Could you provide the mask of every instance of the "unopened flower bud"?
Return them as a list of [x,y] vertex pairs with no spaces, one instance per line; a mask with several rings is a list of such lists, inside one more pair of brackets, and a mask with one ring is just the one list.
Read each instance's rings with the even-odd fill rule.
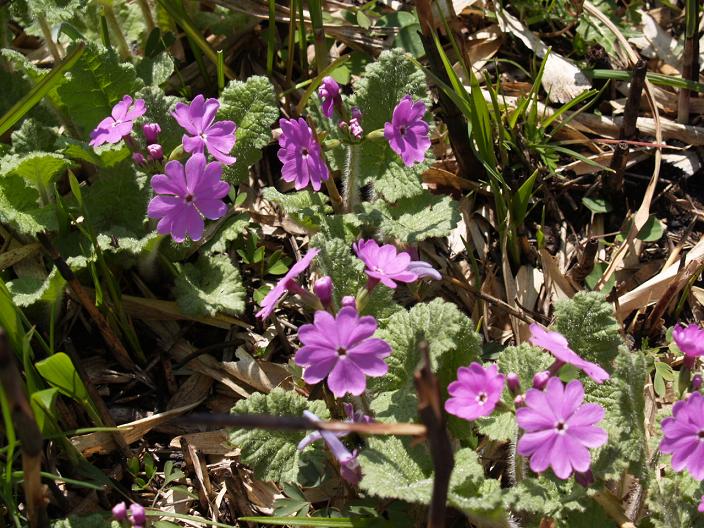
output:
[[155,123],[148,123],[143,126],[143,131],[145,139],[148,145],[150,145],[158,142],[158,136],[161,131],[159,124]]
[[525,403],[525,395],[521,394],[518,394],[514,399],[514,404],[516,408],[523,406]]
[[320,300],[323,306],[327,308],[330,304],[332,300],[333,284],[332,280],[330,276],[324,276],[316,281],[313,287],[313,291]]
[[113,518],[117,521],[123,521],[127,519],[127,508],[124,501],[115,505],[112,509],[112,514]]
[[342,307],[352,307],[356,308],[356,300],[354,296],[345,296],[341,299],[341,303]]
[[692,377],[691,384],[692,390],[697,391],[701,389],[703,383],[703,379],[701,374],[697,374]]
[[591,486],[594,482],[594,477],[591,469],[586,470],[588,471],[582,472],[575,472],[575,478],[576,482],[585,488]]
[[537,373],[533,378],[533,388],[540,390],[544,388],[551,376],[550,371],[543,371]]
[[132,516],[131,521],[134,526],[139,525],[144,525],[146,522],[146,513],[144,508],[141,504],[133,503],[130,507],[130,512]]
[[514,396],[520,394],[521,390],[520,379],[517,374],[512,372],[507,375],[506,378],[507,385],[510,391]]
[[361,139],[363,135],[363,129],[361,125],[362,114],[358,107],[353,107],[351,110],[351,118],[349,124],[349,128],[351,135],[357,139]]
[[149,153],[149,157],[155,161],[159,161],[163,159],[164,155],[163,150],[160,144],[153,144],[146,146]]
[[136,165],[140,167],[145,165],[146,163],[146,159],[142,153],[138,152],[134,152],[132,155],[132,159],[135,164]]

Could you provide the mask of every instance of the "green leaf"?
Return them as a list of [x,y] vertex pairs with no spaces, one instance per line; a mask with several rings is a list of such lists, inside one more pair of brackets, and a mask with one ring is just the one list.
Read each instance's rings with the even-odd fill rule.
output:
[[174,61],[168,53],[164,52],[154,57],[145,57],[140,60],[136,67],[136,73],[144,82],[147,86],[160,86],[165,83],[174,72]]
[[280,206],[283,211],[294,221],[306,229],[313,230],[319,229],[321,223],[325,220],[325,216],[333,212],[329,202],[329,198],[325,194],[308,190],[298,191],[285,194],[281,193],[273,187],[265,187],[262,194],[264,198]]
[[44,152],[34,152],[27,154],[23,154],[21,158],[11,171],[13,173],[23,178],[33,186],[39,190],[43,190],[48,189],[49,185],[53,182],[54,178],[65,171],[71,164],[71,162],[59,154]]
[[361,216],[363,220],[379,228],[384,237],[398,240],[405,243],[415,243],[433,237],[442,237],[447,236],[459,221],[460,217],[456,202],[449,196],[441,197],[427,193],[419,197],[399,200],[392,206],[380,201],[369,203],[364,203],[364,212]]
[[413,198],[422,195],[426,192],[421,185],[422,181],[422,174],[429,168],[429,164],[425,162],[408,167],[407,168],[395,154],[390,158],[386,164],[386,169],[374,181],[374,190],[388,202],[395,202],[404,198]]
[[67,108],[68,113],[81,130],[85,136],[103,119],[111,114],[112,108],[124,95],[131,95],[141,88],[143,82],[137,78],[134,66],[120,62],[116,54],[95,44],[90,43],[85,46],[85,51],[72,69],[68,80],[58,88],[58,93]]
[[704,528],[704,516],[696,510],[701,496],[704,495],[704,482],[695,481],[687,472],[676,473],[668,471],[664,476],[658,472],[657,477],[652,476],[653,484],[647,498],[647,502],[649,514],[648,519],[655,528],[672,528],[676,527],[699,528]]
[[53,268],[49,276],[44,279],[32,277],[21,277],[7,283],[7,287],[11,294],[15,304],[20,307],[27,307],[39,302],[45,302],[52,303],[57,301],[61,297],[65,285],[65,281],[56,268]]
[[[540,349],[525,343],[515,346],[510,346],[501,351],[498,358],[498,363],[500,371],[505,374],[515,373],[520,377],[521,386],[524,391],[532,386],[533,376],[537,373],[546,370],[553,362],[552,357]],[[510,401],[514,400],[513,399],[507,389],[503,395]]]
[[48,427],[45,427],[47,423],[51,424],[51,419],[48,421],[46,416],[53,417],[53,406],[58,394],[58,389],[54,388],[49,388],[32,393],[30,402],[34,416],[40,431],[44,433],[48,432]]
[[237,157],[237,162],[224,171],[224,178],[231,182],[236,183],[245,179],[248,173],[248,168],[262,158],[262,149],[272,140],[271,127],[279,115],[277,102],[273,86],[266,77],[258,76],[253,76],[244,81],[230,81],[223,91],[220,98],[221,106],[218,117],[222,119],[234,121],[237,125],[235,146],[230,155]]
[[[241,461],[253,468],[257,479],[281,482],[296,482],[299,471],[299,463],[313,456],[320,456],[320,452],[310,446],[302,451],[297,450],[298,443],[307,435],[302,431],[269,430],[259,429],[237,429],[231,432],[229,440],[232,445],[241,449]],[[329,413],[323,401],[310,401],[295,392],[276,388],[268,394],[255,393],[247,399],[238,401],[233,410],[233,414],[264,414],[272,416],[301,416],[304,410],[308,410],[324,420],[329,419]]]
[[250,223],[250,219],[247,214],[241,213],[229,217],[218,230],[208,243],[204,245],[201,249],[204,254],[209,255],[220,253],[227,253],[229,242],[236,240],[243,233]]
[[25,4],[28,8],[28,12],[33,19],[39,16],[44,17],[49,25],[56,25],[73,17],[75,13],[85,8],[88,0],[25,0]]
[[518,431],[514,413],[510,412],[495,412],[491,415],[480,419],[476,421],[478,432],[494,441],[515,441]]
[[583,197],[582,202],[589,210],[596,214],[610,212],[612,208],[611,204],[602,198]]
[[648,242],[654,242],[660,240],[664,234],[665,230],[664,224],[654,215],[650,215],[648,219],[636,236],[637,239]]
[[36,368],[39,373],[49,384],[57,389],[64,395],[74,399],[81,403],[90,401],[90,397],[85,386],[68,355],[62,352],[59,352],[35,364]]
[[20,177],[15,175],[0,177],[0,221],[9,225],[22,234],[31,235],[44,230],[55,230],[57,226],[57,220],[53,206],[39,207],[39,193]]
[[50,152],[55,149],[59,136],[57,128],[47,126],[34,118],[24,119],[21,125],[17,130],[13,131],[11,136],[13,152],[17,154],[25,154],[39,150],[46,152]]
[[184,264],[182,274],[176,277],[175,290],[176,300],[179,306],[187,315],[208,315],[213,316],[220,312],[236,315],[244,311],[244,296],[245,290],[238,270],[226,255],[216,255],[212,256],[201,256],[195,264]]

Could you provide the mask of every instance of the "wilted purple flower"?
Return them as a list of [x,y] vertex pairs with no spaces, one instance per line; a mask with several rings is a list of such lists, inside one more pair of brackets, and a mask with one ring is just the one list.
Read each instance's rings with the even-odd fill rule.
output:
[[473,421],[480,417],[488,416],[493,412],[501,396],[503,389],[505,377],[498,372],[498,367],[494,364],[484,367],[478,363],[474,362],[467,367],[460,367],[457,372],[457,380],[449,384],[448,391],[450,397],[445,403],[445,410],[449,413],[469,421]]
[[222,166],[216,162],[207,163],[203,154],[195,154],[190,157],[185,166],[178,161],[174,160],[167,163],[164,169],[165,174],[156,174],[151,180],[151,185],[157,195],[148,204],[148,217],[160,219],[156,230],[161,234],[170,234],[175,242],[183,242],[187,234],[193,241],[201,239],[204,229],[203,217],[213,220],[220,218],[227,212],[227,206],[222,200],[228,193],[229,185],[221,180]]
[[122,138],[130,134],[135,120],[145,114],[146,110],[145,101],[142,99],[133,100],[129,95],[125,95],[112,109],[111,116],[104,118],[90,134],[91,140],[88,145],[96,147],[106,143],[115,144],[121,141]]
[[310,384],[318,383],[327,376],[327,384],[333,394],[339,398],[346,394],[361,395],[366,388],[366,376],[379,377],[387,373],[389,367],[383,359],[391,354],[391,348],[384,340],[371,337],[377,329],[377,321],[371,316],[360,317],[354,307],[343,307],[335,317],[328,312],[320,310],[315,313],[314,323],[300,326],[298,336],[303,345],[296,353],[295,360],[297,365],[304,367],[303,379]]
[[291,286],[295,283],[295,279],[308,268],[313,259],[320,251],[316,248],[311,248],[302,259],[292,266],[289,270],[267,294],[260,303],[261,309],[255,315],[264,320],[272,314],[280,300]]
[[603,368],[596,364],[582,359],[577,353],[570,349],[567,339],[561,333],[547,331],[538,324],[534,323],[530,325],[531,335],[529,340],[531,344],[544,348],[554,356],[559,364],[554,367],[559,368],[560,364],[570,364],[584,371],[591,379],[597,383],[601,383],[609,378],[609,375]]
[[322,110],[324,115],[329,118],[333,116],[335,104],[341,102],[340,92],[340,88],[337,82],[330,76],[324,77],[318,90],[318,94],[322,101]]
[[437,280],[441,280],[442,276],[431,264],[423,261],[412,261],[407,265],[407,270],[415,274],[418,279],[427,278]]
[[407,252],[398,252],[394,245],[387,244],[380,246],[373,240],[360,240],[352,246],[358,258],[365,263],[365,272],[371,279],[368,288],[372,288],[380,281],[389,288],[396,288],[396,282],[410,283],[416,281],[419,275],[407,269],[412,259]]
[[127,508],[126,503],[123,501],[114,505],[112,509],[112,518],[118,521],[123,521],[127,519]]
[[150,159],[157,161],[163,160],[164,155],[163,150],[161,145],[157,144],[151,144],[147,146],[147,149]]
[[161,131],[160,125],[157,123],[147,123],[143,125],[143,133],[146,141],[148,145],[153,144],[158,142],[158,136]]
[[698,506],[698,511],[702,513],[704,513],[704,495],[703,495],[700,500],[700,504]]
[[310,183],[315,191],[321,190],[321,182],[329,178],[328,169],[323,159],[320,147],[311,129],[303,118],[296,119],[280,119],[279,123],[282,130],[282,134],[279,139],[278,159],[283,163],[282,174],[282,180],[289,182],[294,182],[295,189],[299,190],[304,188]]
[[[371,423],[374,421],[370,416],[366,415],[361,411],[355,411],[352,404],[346,402],[342,404],[345,411],[346,418],[344,421],[347,423]],[[309,445],[322,438],[321,431],[317,430],[310,433],[299,442],[298,447],[299,450],[304,448]],[[339,438],[343,438],[349,434],[349,431],[337,431],[331,433]]]
[[146,163],[146,159],[142,153],[138,152],[134,152],[132,155],[132,159],[136,166],[141,167],[145,165]]
[[663,420],[661,425],[664,437],[660,446],[660,452],[672,454],[671,464],[674,470],[678,472],[686,468],[695,480],[704,480],[704,396],[697,391],[689,395],[687,399],[676,402],[673,407],[673,415]]
[[136,503],[132,503],[130,507],[131,521],[134,526],[140,525],[144,525],[146,522],[146,513],[145,508],[141,505]]
[[702,376],[703,375],[697,374],[692,377],[691,384],[692,390],[697,391],[701,389],[704,380]]
[[[316,439],[322,438],[339,464],[341,477],[353,486],[357,485],[361,479],[362,475],[360,466],[357,459],[358,451],[350,452],[339,439],[339,435],[329,431],[319,430],[319,435]],[[306,418],[315,421],[321,421],[315,414],[306,410],[302,412]],[[312,442],[306,442],[310,435],[299,442],[298,449],[301,450]]]
[[328,307],[331,303],[332,300],[333,284],[332,280],[330,276],[323,276],[317,280],[314,284],[313,289],[314,294],[320,299],[320,301],[324,307]]
[[363,135],[363,129],[361,123],[362,114],[360,109],[354,106],[351,110],[351,118],[349,122],[349,129],[352,136],[357,139],[361,139]]
[[172,114],[181,127],[187,132],[182,138],[184,150],[190,153],[204,153],[205,148],[217,160],[227,165],[234,163],[237,159],[228,155],[235,144],[236,139],[235,134],[236,124],[230,120],[214,122],[215,117],[220,105],[217,99],[211,98],[205,100],[202,94],[195,97],[189,106],[182,102],[177,104]]
[[567,479],[573,471],[584,472],[590,469],[591,458],[588,448],[599,447],[607,441],[607,432],[596,425],[606,415],[604,410],[599,404],[582,404],[584,397],[584,390],[580,380],[572,380],[565,386],[558,378],[554,377],[548,381],[545,391],[530,388],[525,395],[525,406],[516,410],[516,419],[519,427],[526,431],[520,439],[517,446],[517,452],[523,456],[530,456],[530,468],[537,473],[543,472],[550,466],[558,478]]
[[392,150],[401,157],[406,166],[410,166],[417,162],[422,162],[431,143],[428,135],[430,126],[423,119],[426,109],[425,104],[419,100],[414,103],[411,96],[407,95],[398,103],[394,109],[391,122],[384,123],[384,135]]
[[697,357],[704,356],[704,330],[695,324],[690,324],[685,327],[679,324],[674,327],[672,334],[674,341],[685,356],[684,363],[689,369],[693,368]]

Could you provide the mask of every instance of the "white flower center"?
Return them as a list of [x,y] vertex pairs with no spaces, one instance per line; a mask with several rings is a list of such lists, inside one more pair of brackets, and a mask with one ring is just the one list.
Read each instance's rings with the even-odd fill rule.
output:
[[567,424],[563,421],[558,421],[555,425],[555,431],[559,434],[564,435],[566,432],[568,428]]
[[478,404],[483,406],[486,402],[488,398],[488,396],[486,392],[482,392],[478,393],[475,399]]

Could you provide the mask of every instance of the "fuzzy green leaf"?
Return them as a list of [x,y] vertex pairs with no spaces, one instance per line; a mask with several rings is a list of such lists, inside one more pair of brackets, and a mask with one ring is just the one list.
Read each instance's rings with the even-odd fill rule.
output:
[[50,273],[45,279],[30,277],[21,277],[7,283],[7,287],[12,295],[13,301],[18,307],[27,307],[39,302],[44,302],[53,303],[61,297],[66,282],[54,267]]
[[67,108],[68,113],[81,130],[85,136],[104,118],[110,115],[113,107],[124,95],[132,95],[142,87],[142,81],[138,79],[134,68],[131,64],[121,63],[115,53],[93,44],[88,44],[83,54],[71,71],[69,79],[58,88],[58,93]]
[[250,217],[243,213],[231,216],[226,220],[209,242],[202,247],[203,254],[210,255],[220,253],[227,253],[229,242],[236,240],[244,231],[250,223]]
[[143,80],[146,85],[159,86],[167,81],[174,71],[174,64],[173,60],[168,53],[164,52],[154,57],[146,57],[142,58],[136,68],[137,75]]
[[32,235],[40,231],[56,229],[58,224],[53,206],[39,207],[39,193],[20,177],[15,175],[10,176],[0,177],[0,222],[8,224],[22,234]]
[[247,176],[249,167],[262,158],[262,149],[272,140],[271,127],[279,115],[277,101],[272,84],[266,77],[254,76],[244,81],[230,81],[223,91],[220,98],[221,106],[218,117],[222,119],[234,121],[237,125],[235,146],[230,154],[238,159],[236,163],[224,170],[224,178],[233,183],[241,181]]
[[510,346],[501,351],[498,358],[498,363],[500,371],[505,374],[514,373],[518,374],[521,382],[522,389],[526,390],[532,386],[532,382],[533,376],[537,373],[545,370],[550,366],[553,361],[549,355],[538,348],[525,343],[518,346]]
[[184,264],[182,273],[176,278],[175,289],[177,303],[186,314],[195,315],[208,315],[213,316],[220,312],[236,315],[244,311],[244,296],[245,290],[238,270],[226,255],[201,256],[195,264]]
[[47,126],[35,119],[31,118],[24,120],[21,126],[11,134],[12,142],[13,152],[17,154],[26,154],[38,150],[46,152],[50,152],[54,150],[59,136],[56,128]]
[[698,512],[697,508],[700,498],[704,493],[704,482],[695,481],[686,471],[679,473],[670,473],[664,476],[658,475],[658,479],[653,479],[654,483],[648,496],[649,520],[655,528],[704,528],[704,515]]
[[326,215],[332,213],[332,209],[329,204],[329,199],[325,194],[306,190],[298,191],[285,194],[281,193],[273,187],[266,187],[263,191],[263,197],[268,200],[279,205],[284,212],[293,220],[298,224],[305,228],[313,231],[318,230],[322,222],[324,222]]
[[71,164],[71,162],[59,154],[44,152],[33,152],[28,154],[24,154],[18,159],[16,164],[11,170],[11,172],[23,178],[33,186],[39,190],[44,190],[48,189],[54,178],[65,171]]
[[476,420],[478,432],[492,440],[497,441],[514,441],[518,431],[514,413],[510,412],[495,412],[492,415]]
[[[299,471],[299,462],[321,453],[311,447],[299,452],[297,446],[307,433],[300,431],[270,430],[260,429],[236,429],[230,433],[229,441],[232,445],[241,448],[241,461],[253,468],[258,479],[282,482],[296,482]],[[276,388],[267,395],[256,393],[245,400],[238,401],[233,410],[233,414],[264,414],[272,416],[301,416],[304,410],[309,410],[324,420],[329,419],[329,413],[323,401],[310,401],[295,392]]]
[[381,195],[387,202],[395,202],[401,199],[408,198],[413,198],[422,195],[426,192],[421,185],[422,180],[421,176],[429,166],[427,163],[416,164],[411,167],[406,167],[398,157],[389,160],[385,165],[386,168],[373,183],[375,191]]

